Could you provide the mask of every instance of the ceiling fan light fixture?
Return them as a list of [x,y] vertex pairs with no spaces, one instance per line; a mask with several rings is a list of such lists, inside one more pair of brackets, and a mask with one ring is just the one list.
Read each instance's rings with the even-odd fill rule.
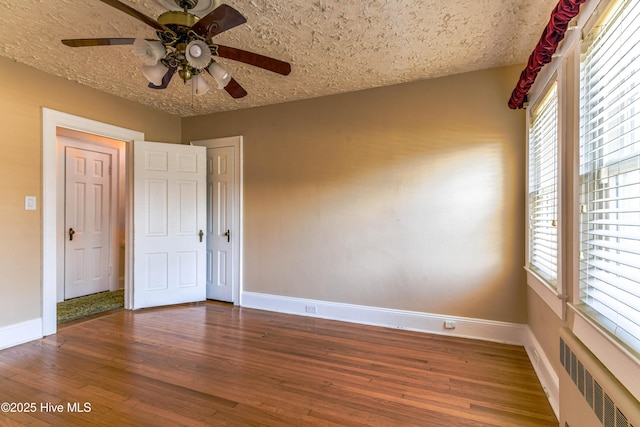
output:
[[132,45],[135,54],[142,62],[142,73],[149,82],[148,87],[155,90],[167,88],[174,74],[178,74],[185,84],[192,78],[197,77],[192,83],[192,90],[198,95],[206,93],[210,87],[203,78],[205,70],[214,78],[219,89],[225,89],[232,98],[237,99],[247,96],[247,91],[236,81],[232,78],[230,73],[213,60],[213,56],[234,60],[285,76],[290,74],[292,65],[283,61],[248,51],[214,43],[213,37],[246,23],[248,19],[231,6],[221,3],[222,0],[156,0],[170,9],[154,19],[128,5],[131,0],[102,0],[102,2],[122,12],[154,29],[158,40],[144,38],[122,37],[69,39],[61,40],[64,45],[75,48],[84,47],[116,45]]
[[201,40],[193,40],[186,46],[185,53],[185,57],[190,66],[196,69],[201,70],[207,67],[210,62],[212,57],[211,50],[207,44],[207,43]]
[[191,82],[192,80],[192,95],[199,96],[206,94],[209,90],[209,85],[204,77],[202,73],[196,75],[192,77]]
[[135,54],[142,62],[146,66],[153,66],[157,64],[159,60],[163,58],[166,54],[166,49],[162,42],[137,38],[133,44]]
[[217,62],[213,61],[210,66],[209,64],[208,70],[209,72],[216,82],[218,86],[218,89],[222,89],[226,87],[229,83],[231,79],[231,74]]
[[141,69],[144,75],[150,83],[154,84],[154,85],[158,86],[162,85],[162,81],[165,74],[167,73],[168,69],[162,62],[158,62],[157,64],[153,65],[143,65]]

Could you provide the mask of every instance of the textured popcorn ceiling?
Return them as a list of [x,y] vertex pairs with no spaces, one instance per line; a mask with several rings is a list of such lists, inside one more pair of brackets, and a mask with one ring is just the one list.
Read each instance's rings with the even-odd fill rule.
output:
[[[155,37],[154,30],[141,22],[97,0],[0,0],[0,55],[41,70],[172,114],[190,116],[252,107],[400,83],[526,62],[542,31],[557,0],[296,0],[232,0],[224,1],[245,15],[248,22],[213,38],[218,43],[271,56],[292,63],[292,73],[286,77],[224,58],[219,61],[248,92],[246,97],[236,100],[223,91],[212,89],[192,103],[190,86],[185,87],[176,73],[168,89],[160,91],[148,89],[146,80],[139,70],[140,62],[133,54],[132,46],[109,46],[70,48],[59,43],[66,38],[115,37]],[[166,0],[121,0],[154,19],[165,10]]]

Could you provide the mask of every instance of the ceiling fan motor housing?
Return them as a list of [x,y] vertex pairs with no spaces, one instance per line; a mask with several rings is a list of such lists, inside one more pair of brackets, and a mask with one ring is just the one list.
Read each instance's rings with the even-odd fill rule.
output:
[[199,19],[196,15],[180,11],[168,11],[163,13],[158,17],[157,22],[165,26],[170,28],[175,31],[182,27],[184,33],[195,24]]

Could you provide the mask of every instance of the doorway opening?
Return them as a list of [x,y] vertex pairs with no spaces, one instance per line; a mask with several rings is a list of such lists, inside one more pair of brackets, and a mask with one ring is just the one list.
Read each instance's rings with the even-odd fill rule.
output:
[[126,203],[126,142],[64,128],[57,128],[57,209],[56,217],[58,230],[65,230],[64,238],[58,242],[57,308],[57,324],[124,306],[125,261],[126,257],[125,233]]
[[[64,255],[59,249],[68,235],[67,231],[59,225],[59,212],[61,208],[60,193],[64,193],[64,188],[60,188],[58,177],[58,134],[62,128],[86,134],[124,142],[125,147],[124,152],[128,155],[131,149],[129,142],[145,139],[144,133],[44,108],[42,112],[42,223],[43,246],[42,267],[42,335],[47,336],[55,333],[57,329],[58,280]],[[131,181],[125,179],[124,200],[124,275],[123,280],[125,308],[129,308],[131,285],[129,270],[131,254],[129,249],[132,241],[130,228],[131,216]],[[128,175],[129,165],[125,156],[125,170]]]

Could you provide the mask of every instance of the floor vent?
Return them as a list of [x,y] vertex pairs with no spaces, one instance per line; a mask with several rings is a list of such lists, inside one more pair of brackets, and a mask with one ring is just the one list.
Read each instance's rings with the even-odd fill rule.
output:
[[[566,372],[601,424],[605,427],[633,427],[633,425],[625,415],[622,408],[618,405],[610,392],[604,389],[601,383],[597,378],[603,378],[602,373],[597,374],[584,365],[590,365],[582,357],[594,358],[593,355],[587,355],[586,350],[582,348],[576,349],[572,348],[564,337],[560,337],[560,361]],[[596,364],[597,368],[607,369]]]

